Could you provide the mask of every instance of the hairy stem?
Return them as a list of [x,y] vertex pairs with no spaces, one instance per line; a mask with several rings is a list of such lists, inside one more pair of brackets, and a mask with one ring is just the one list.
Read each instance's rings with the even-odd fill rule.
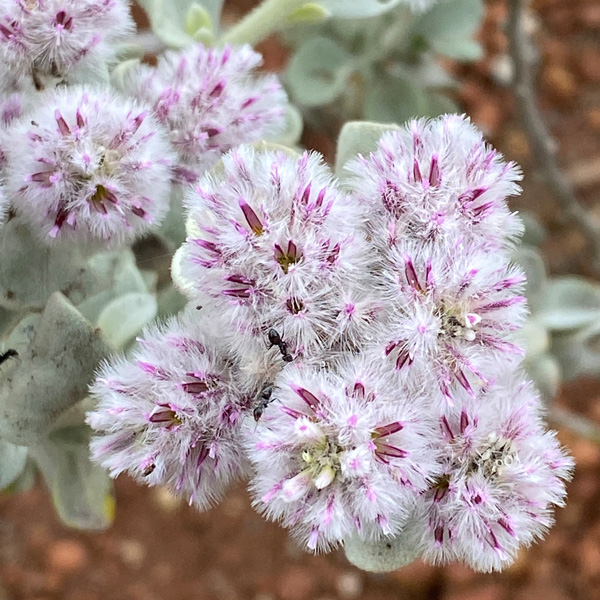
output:
[[246,44],[254,45],[267,37],[272,33],[281,29],[286,25],[290,16],[301,6],[307,3],[307,0],[265,0],[226,32],[222,37],[221,42],[231,44]]

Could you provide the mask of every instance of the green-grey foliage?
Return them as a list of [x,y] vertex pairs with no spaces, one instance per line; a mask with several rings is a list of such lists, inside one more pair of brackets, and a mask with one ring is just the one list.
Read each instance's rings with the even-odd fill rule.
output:
[[[85,411],[91,409],[88,387],[100,362],[115,350],[126,349],[136,336],[158,313],[157,275],[154,271],[140,272],[131,249],[96,254],[85,260],[83,256],[69,259],[68,253],[55,249],[42,251],[24,227],[8,228],[9,239],[20,239],[22,243],[8,246],[20,261],[23,272],[48,273],[40,278],[35,302],[27,301],[31,290],[18,285],[17,272],[4,271],[6,289],[19,290],[9,308],[0,308],[0,350],[9,348],[19,353],[0,364],[0,489],[18,491],[31,485],[34,464],[45,480],[59,516],[69,526],[88,529],[102,529],[111,524],[114,510],[112,483],[105,470],[93,465],[89,458],[90,429],[84,422]],[[164,311],[178,310],[182,302],[172,286],[163,289],[171,297],[163,299]],[[65,268],[61,270],[59,262],[62,257]]]
[[[548,402],[556,395],[561,379],[569,380],[581,375],[600,376],[600,284],[582,277],[574,276],[548,277],[542,256],[534,246],[522,245],[514,254],[515,261],[523,267],[527,277],[526,293],[531,314],[520,335],[520,340],[526,349],[525,367]],[[527,216],[526,239],[542,241],[543,233],[536,221]]]
[[438,57],[445,56],[463,61],[477,60],[482,54],[480,46],[473,38],[484,12],[481,0],[447,0],[436,4],[423,14],[413,14],[406,5],[393,2],[363,2],[364,12],[352,12],[349,7],[344,15],[364,18],[333,18],[316,25],[297,27],[286,32],[286,40],[293,50],[285,76],[292,100],[309,109],[319,108],[342,119],[361,119],[401,123],[414,116],[432,116],[456,110],[455,104],[443,93],[454,86],[453,80],[439,64]]

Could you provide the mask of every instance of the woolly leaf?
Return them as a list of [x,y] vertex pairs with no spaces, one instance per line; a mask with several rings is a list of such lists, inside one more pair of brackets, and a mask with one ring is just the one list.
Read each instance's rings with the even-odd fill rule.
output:
[[372,121],[391,122],[401,124],[415,117],[426,115],[428,108],[428,102],[425,90],[408,77],[395,77],[381,76],[368,89],[365,104],[365,118]]
[[419,17],[415,23],[411,32],[413,36],[424,38],[430,47],[437,52],[458,60],[476,60],[482,56],[482,51],[479,45],[472,38],[479,26],[483,16],[483,6],[481,0],[455,0],[448,2],[439,2],[428,11]]
[[355,566],[366,571],[381,573],[394,571],[411,563],[419,557],[418,544],[407,544],[406,539],[401,535],[395,538],[389,538],[379,541],[368,542],[355,537],[344,540],[344,549],[347,559]]
[[89,435],[83,435],[83,440],[74,443],[65,432],[66,439],[63,439],[63,432],[59,431],[54,432],[52,439],[48,439],[31,447],[30,452],[42,474],[51,494],[53,502],[58,514],[65,524],[72,527],[89,530],[102,530],[110,526],[114,517],[114,500],[111,481],[106,471],[100,467],[91,463],[89,456]]
[[0,304],[12,310],[32,308],[42,308],[52,293],[66,288],[79,274],[85,263],[85,256],[83,252],[74,252],[72,248],[66,248],[61,246],[49,247],[43,245],[32,235],[27,227],[16,219],[10,219],[0,231]]
[[526,351],[527,360],[535,360],[536,357],[548,351],[550,346],[550,337],[548,331],[538,319],[533,318],[529,318],[525,323],[522,329],[517,332],[515,336],[518,343],[524,347]]
[[547,353],[537,356],[534,361],[525,360],[524,366],[529,376],[533,381],[540,392],[543,400],[547,402],[551,401],[556,395],[558,391],[561,379],[561,369],[557,359],[552,355]]
[[107,341],[116,349],[124,348],[157,314],[157,301],[154,295],[146,293],[130,293],[119,297],[110,302],[99,316],[97,323]]
[[87,395],[88,386],[100,361],[112,351],[101,336],[99,330],[91,325],[68,301],[63,295],[57,292],[51,296],[31,336],[31,344],[12,361],[8,374],[0,377],[0,413],[4,416],[0,423],[0,434],[10,442],[25,445],[37,443],[41,437],[48,433],[54,422],[66,411]]
[[527,280],[526,282],[525,291],[531,311],[535,313],[541,305],[545,304],[545,293],[547,282],[547,278],[545,266],[542,256],[533,248],[525,246],[521,246],[514,251],[512,257],[515,262],[520,265],[524,272]]
[[352,57],[340,46],[335,42],[325,37],[315,37],[306,41],[291,58],[287,70],[290,92],[298,103],[307,106],[321,106],[333,101],[344,92],[347,79],[351,72],[351,65]]
[[290,16],[288,20],[289,24],[304,23],[302,24],[317,23],[325,19],[331,15],[331,12],[321,4],[311,2],[303,5],[296,9]]
[[600,373],[600,323],[596,322],[589,327],[584,328],[574,332],[561,332],[553,336],[552,352],[559,362],[564,380],[570,380],[582,375],[587,375],[597,377]]
[[28,452],[26,447],[14,445],[0,438],[0,491],[11,485],[22,473],[27,461]]
[[193,2],[187,12],[185,19],[185,30],[187,34],[193,37],[196,32],[201,29],[205,29],[212,32],[213,26],[210,15],[207,10],[196,2]]
[[[171,48],[182,48],[193,43],[192,33],[186,31],[189,27],[201,21],[218,25],[224,0],[204,0],[199,3],[192,0],[139,0],[139,4],[143,7],[148,15],[153,31],[161,41]],[[206,25],[202,25],[199,29],[209,29]],[[199,18],[201,10],[204,16]]]
[[555,331],[565,331],[578,329],[600,321],[600,286],[581,277],[573,276],[552,279],[546,287],[544,294],[544,303],[537,317],[549,329]]
[[298,109],[290,103],[286,107],[286,113],[284,129],[275,137],[271,140],[275,143],[290,147],[294,147],[299,143],[303,130],[303,120],[302,115]]
[[370,17],[382,14],[390,10],[400,4],[403,0],[320,0],[320,4],[330,11],[333,16],[339,18],[355,18]]
[[343,126],[338,138],[337,145],[335,170],[338,176],[342,176],[342,169],[345,163],[358,154],[367,155],[376,149],[377,142],[386,131],[399,129],[397,125],[362,121],[356,121],[352,122],[348,122]]

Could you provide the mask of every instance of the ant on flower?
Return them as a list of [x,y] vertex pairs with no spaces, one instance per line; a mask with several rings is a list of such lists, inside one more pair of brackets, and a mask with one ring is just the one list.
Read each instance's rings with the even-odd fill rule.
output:
[[289,362],[293,361],[293,357],[289,353],[287,348],[287,344],[283,341],[279,333],[275,329],[271,328],[268,332],[268,338],[271,345],[270,347],[277,346],[281,353],[282,357],[285,362]]

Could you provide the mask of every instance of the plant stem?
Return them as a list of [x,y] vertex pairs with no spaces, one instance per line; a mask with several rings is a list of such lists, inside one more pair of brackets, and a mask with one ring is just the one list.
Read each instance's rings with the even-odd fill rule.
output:
[[306,4],[308,0],[265,0],[228,30],[221,38],[222,43],[234,44],[238,45],[246,43],[252,45],[256,44],[267,37],[272,33],[284,27],[292,13],[302,5]]
[[514,69],[513,88],[521,121],[546,184],[570,220],[578,226],[586,238],[593,252],[594,269],[600,273],[600,227],[594,222],[592,217],[576,197],[570,184],[559,167],[555,154],[555,145],[536,104],[534,89],[534,79],[527,56],[527,46],[529,42],[523,27],[525,10],[528,4],[527,0],[510,0],[510,12],[507,32],[509,37],[510,51]]

